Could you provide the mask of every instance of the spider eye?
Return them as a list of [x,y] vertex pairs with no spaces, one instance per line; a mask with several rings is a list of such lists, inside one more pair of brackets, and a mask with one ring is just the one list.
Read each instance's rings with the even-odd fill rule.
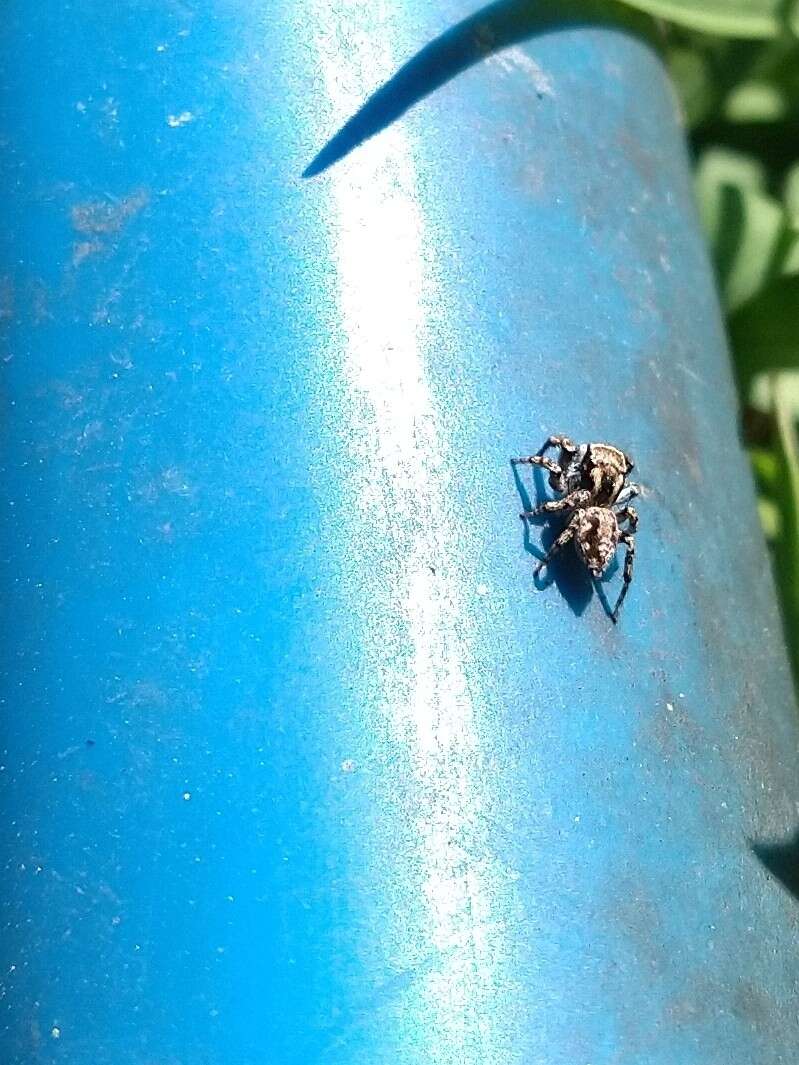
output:
[[628,455],[624,455],[627,463],[627,472],[631,471],[635,465],[634,460]]

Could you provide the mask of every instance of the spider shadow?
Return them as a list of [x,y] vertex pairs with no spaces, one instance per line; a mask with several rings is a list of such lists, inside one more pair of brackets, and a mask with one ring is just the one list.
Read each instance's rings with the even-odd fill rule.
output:
[[768,872],[779,881],[786,891],[799,901],[799,829],[792,836],[777,842],[748,840],[749,848]]
[[[612,608],[602,584],[592,579],[590,573],[578,558],[572,541],[551,559],[542,573],[534,578],[536,590],[542,590],[554,583],[575,615],[580,616],[584,613],[594,589],[608,617],[612,615]],[[523,542],[525,551],[538,560],[542,560],[568,521],[560,514],[544,514],[528,519],[523,519]],[[541,467],[532,466],[536,499],[534,503],[522,478],[519,466],[511,463],[514,480],[523,511],[533,510],[534,506],[552,497],[548,494],[545,472]],[[531,537],[531,526],[540,527],[542,531],[540,548],[533,545]],[[615,559],[607,572],[611,576],[619,569]]]

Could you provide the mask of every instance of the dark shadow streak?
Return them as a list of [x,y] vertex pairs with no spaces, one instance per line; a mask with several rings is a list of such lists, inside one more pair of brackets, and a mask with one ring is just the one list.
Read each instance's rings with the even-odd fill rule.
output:
[[[610,619],[616,624],[616,620],[613,615],[613,610],[604,588],[600,580],[594,579],[593,584],[595,590],[605,612]],[[612,575],[618,570],[618,563],[615,559],[607,572]]]
[[799,829],[791,837],[780,843],[766,843],[749,840],[749,847],[768,872],[772,874],[795,899],[799,900]]
[[623,4],[610,0],[500,0],[481,9],[434,39],[398,70],[394,76],[371,96],[320,151],[302,174],[306,178],[316,176],[337,162],[366,140],[386,128],[415,104],[470,67],[498,51],[531,37],[566,28],[611,26],[626,28],[645,38],[651,38],[651,22]]

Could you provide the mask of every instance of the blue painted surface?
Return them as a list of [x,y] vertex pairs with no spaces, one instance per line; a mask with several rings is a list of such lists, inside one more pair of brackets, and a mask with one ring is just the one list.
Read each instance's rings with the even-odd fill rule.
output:
[[[672,96],[654,55],[623,34],[587,29],[557,31],[493,54],[492,14],[476,21],[486,55],[315,179],[300,176],[319,150],[408,59],[471,12],[462,4],[221,3],[8,5],[3,23],[2,324],[5,334],[3,449],[3,937],[2,1060],[105,1065],[394,1065],[729,1065],[790,1062],[796,1042],[797,904],[758,864],[749,842],[784,837],[796,827],[797,739],[790,686],[747,466],[736,439],[733,390]],[[537,592],[509,456],[533,451],[552,430],[630,448],[645,486],[635,583],[615,629],[573,565]]]

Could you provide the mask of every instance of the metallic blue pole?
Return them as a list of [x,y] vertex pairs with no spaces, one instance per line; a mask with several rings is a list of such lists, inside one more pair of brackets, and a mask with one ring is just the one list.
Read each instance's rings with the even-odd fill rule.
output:
[[[796,904],[751,851],[794,831],[798,737],[790,684],[747,464],[736,439],[734,391],[672,93],[655,54],[623,32],[525,22],[522,8],[502,3],[472,17],[464,3],[289,3],[28,5],[12,0],[4,17],[2,323],[4,333],[2,795],[4,833],[2,1059],[14,1065],[340,1065],[777,1065],[796,1044]],[[531,578],[540,529],[524,530],[517,514],[534,490],[508,464],[557,431],[630,449],[644,487],[634,585],[615,628],[572,553],[542,591]]]

